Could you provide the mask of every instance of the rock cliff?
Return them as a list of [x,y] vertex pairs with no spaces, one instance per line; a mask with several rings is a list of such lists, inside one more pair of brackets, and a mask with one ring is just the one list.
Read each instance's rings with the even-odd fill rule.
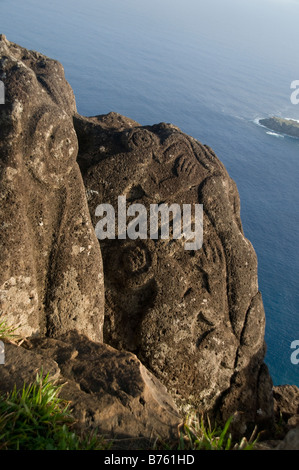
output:
[[74,95],[64,76],[63,68],[59,63],[34,52],[26,50],[8,41],[3,35],[0,40],[0,76],[5,86],[5,104],[0,107],[1,200],[0,205],[1,220],[0,281],[0,311],[10,325],[20,326],[20,333],[29,336],[37,334],[55,336],[74,328],[93,340],[101,341],[104,308],[103,273],[100,249],[90,220],[83,182],[77,162],[78,143],[71,116],[76,112]]
[[[73,93],[65,78],[61,64],[36,52],[29,51],[0,36],[0,79],[5,83],[6,101],[0,107],[1,223],[0,316],[11,325],[20,326],[19,333],[27,338],[21,347],[8,346],[8,362],[0,368],[0,390],[6,391],[28,371],[28,378],[43,365],[52,370],[53,377],[69,381],[66,392],[80,421],[88,426],[91,422],[108,435],[146,438],[160,430],[163,438],[172,436],[183,413],[192,407],[224,422],[235,411],[239,412],[238,432],[245,432],[257,423],[262,427],[270,427],[274,417],[272,382],[264,362],[265,348],[264,338],[265,316],[257,278],[257,261],[254,249],[244,235],[240,218],[240,203],[237,187],[211,148],[186,135],[173,125],[163,123],[146,127],[117,113],[88,117],[78,115]],[[98,241],[95,232],[97,221],[96,208],[106,203],[116,208],[119,195],[125,197],[127,206],[138,204],[149,212],[151,205],[188,205],[194,210],[199,203],[203,208],[203,246],[186,250],[186,239],[171,237],[161,237],[163,226],[158,224],[157,237],[128,238],[120,231],[116,214],[116,238]]]
[[116,348],[132,351],[166,386],[181,409],[195,408],[211,412],[221,409],[226,418],[236,407],[245,414],[247,420],[254,422],[256,418],[270,418],[272,402],[266,399],[262,389],[271,390],[271,383],[263,359],[265,351],[264,340],[265,319],[262,300],[257,281],[257,260],[253,247],[243,234],[239,209],[239,198],[236,186],[212,150],[186,135],[174,126],[163,123],[153,126],[142,126],[114,113],[107,115],[88,118],[76,115],[74,121],[79,141],[78,161],[82,171],[91,215],[94,227],[98,219],[95,215],[97,206],[103,202],[117,207],[117,196],[125,196],[128,204],[143,204],[149,213],[151,204],[189,204],[194,208],[195,204],[203,204],[203,247],[198,250],[186,250],[182,240],[167,239],[115,240],[101,240],[104,269],[106,299],[104,329],[104,340]]

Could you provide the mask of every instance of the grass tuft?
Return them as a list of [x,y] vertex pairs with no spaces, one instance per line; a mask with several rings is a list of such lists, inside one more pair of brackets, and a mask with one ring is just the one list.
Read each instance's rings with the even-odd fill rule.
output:
[[248,441],[244,436],[240,442],[233,442],[231,433],[229,431],[230,426],[234,418],[234,415],[227,420],[223,428],[216,426],[217,425],[212,426],[209,418],[203,419],[203,417],[199,418],[196,413],[187,416],[180,431],[179,450],[191,449],[192,450],[252,450],[257,440],[258,439],[254,439],[256,431],[255,429]]
[[0,321],[0,340],[1,340],[9,342],[14,342],[20,339],[20,337],[19,336],[15,334],[16,330],[20,327],[13,327],[7,324],[8,323],[4,320]]
[[212,426],[209,417],[205,419],[194,412],[187,415],[184,421],[179,427],[179,431],[178,442],[174,444],[166,443],[159,440],[156,441],[155,448],[171,450],[252,450],[257,441],[257,437],[255,440],[256,428],[248,441],[244,436],[240,442],[234,442],[231,434],[229,431],[230,426],[234,418],[234,415],[230,417],[222,428],[216,425]]
[[77,435],[71,428],[74,423],[74,420],[69,409],[69,403],[59,398],[58,396],[61,386],[54,385],[49,378],[49,373],[44,378],[42,374],[37,374],[36,381],[32,384],[26,385],[20,390],[15,389],[6,396],[0,394],[0,450],[103,450],[109,448],[103,439],[97,436],[95,432],[88,435]]

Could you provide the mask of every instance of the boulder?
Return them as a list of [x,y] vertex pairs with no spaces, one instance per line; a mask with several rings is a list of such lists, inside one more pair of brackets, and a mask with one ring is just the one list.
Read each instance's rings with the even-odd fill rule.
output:
[[282,385],[273,387],[274,409],[275,418],[278,423],[280,423],[280,427],[282,434],[284,434],[291,429],[299,426],[299,388],[294,385]]
[[21,390],[24,384],[30,384],[35,381],[37,374],[49,375],[50,379],[55,383],[60,377],[60,370],[57,363],[53,359],[37,353],[33,351],[28,350],[13,343],[5,343],[5,364],[0,366],[0,391],[2,394],[6,394],[12,391],[15,386],[17,390]]
[[[74,122],[79,141],[78,161],[82,172],[91,216],[95,228],[100,220],[98,208],[107,203],[115,209],[115,238],[102,236],[101,245],[104,266],[106,303],[104,326],[104,341],[117,349],[132,351],[142,362],[167,388],[180,408],[185,411],[191,408],[211,413],[218,409],[225,420],[238,409],[243,417],[242,423],[270,420],[273,413],[272,384],[267,368],[264,363],[265,347],[264,339],[265,319],[262,298],[258,288],[256,254],[251,244],[244,235],[240,218],[240,202],[236,185],[211,148],[186,135],[173,125],[162,123],[151,126],[143,126],[116,113],[87,118],[76,115]],[[130,239],[120,219],[118,201],[119,196],[125,197],[127,211],[133,203],[141,205],[150,213],[152,204],[178,204],[182,210],[185,203],[191,206],[194,222],[195,204],[203,204],[203,246],[198,249],[187,249],[184,237],[176,239],[170,229],[170,237],[151,238],[148,230],[142,238]],[[158,229],[162,233],[163,225],[161,220]]]
[[123,445],[132,439],[137,447],[145,442],[153,444],[158,437],[164,440],[173,439],[178,436],[178,427],[181,421],[179,413],[172,399],[162,384],[144,367],[134,354],[117,350],[107,345],[94,342],[74,331],[57,338],[33,338],[18,346],[6,343],[6,362],[0,369],[0,391],[4,393],[10,391],[16,383],[17,388],[22,388],[25,381],[28,385],[35,380],[37,372],[49,373],[50,379],[62,386],[59,396],[70,402],[70,409],[75,420],[77,430],[84,431],[96,430],[101,435],[108,439],[115,440],[114,447]]
[[299,450],[299,426],[295,428],[290,430],[285,437],[283,441],[279,443],[275,450]]
[[274,405],[275,412],[277,416],[281,415],[286,418],[290,418],[292,415],[299,414],[299,388],[294,385],[281,385],[273,387],[273,394],[275,406]]
[[77,162],[78,143],[71,116],[76,112],[74,95],[64,76],[63,67],[59,63],[36,52],[27,50],[8,41],[2,34],[0,40],[0,78],[5,86],[5,104],[0,106],[0,169],[1,189],[0,210],[1,218],[0,253],[0,313],[9,325],[19,326],[18,333],[25,336],[40,335],[54,336],[75,329],[83,333],[91,339],[101,342],[104,310],[103,274],[100,248],[91,223],[81,175]]

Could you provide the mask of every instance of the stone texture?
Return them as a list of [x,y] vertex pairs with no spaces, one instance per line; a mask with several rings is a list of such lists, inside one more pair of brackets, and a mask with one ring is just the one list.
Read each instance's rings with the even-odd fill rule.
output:
[[6,364],[0,367],[0,391],[5,392],[11,390],[15,382],[18,388],[23,386],[24,381],[29,384],[34,380],[38,371],[43,367],[43,371],[49,373],[52,379],[64,384],[59,396],[69,401],[73,415],[77,422],[77,428],[87,431],[97,429],[99,433],[110,439],[134,439],[135,445],[140,440],[152,441],[159,436],[163,439],[172,439],[177,436],[177,430],[181,420],[177,409],[166,389],[140,362],[132,353],[118,351],[108,345],[92,342],[86,337],[75,332],[70,332],[57,339],[49,338],[34,338],[25,342],[21,348],[14,345],[6,345]]
[[15,344],[5,343],[5,364],[0,366],[0,389],[1,393],[9,393],[16,386],[17,389],[22,389],[24,383],[28,384],[32,383],[36,378],[36,375],[41,373],[42,370],[44,374],[48,373],[51,380],[55,381],[59,379],[60,375],[60,371],[57,363],[53,359],[37,353],[33,351],[27,350],[23,347],[19,347]]
[[109,202],[117,211],[117,196],[126,196],[127,206],[133,203],[143,204],[149,212],[149,205],[154,203],[181,204],[204,204],[204,243],[200,250],[184,250],[184,240],[120,239],[108,239],[100,241],[104,265],[106,301],[104,329],[104,341],[116,348],[134,352],[142,362],[167,388],[181,408],[185,410],[191,407],[210,412],[221,409],[223,419],[237,410],[242,412],[243,422],[267,421],[273,415],[272,383],[267,369],[263,362],[265,352],[264,335],[265,321],[262,298],[258,289],[256,256],[252,244],[244,237],[240,217],[240,202],[236,186],[212,150],[207,146],[186,135],[173,125],[163,123],[152,126],[142,126],[115,113],[88,118],[76,116],[74,122],[79,141],[78,161],[82,171],[93,225],[100,219],[95,216],[96,206]]
[[42,334],[53,336],[74,328],[95,340],[102,340],[103,313],[104,303],[102,261],[100,250],[90,219],[81,175],[76,161],[78,146],[77,137],[73,127],[72,116],[76,111],[74,95],[64,76],[63,67],[59,63],[33,51],[29,51],[10,42],[2,35],[0,39],[0,78],[5,84],[5,105],[0,105],[0,170],[1,188],[0,211],[1,216],[0,255],[0,315],[4,316],[8,324],[15,326],[20,325],[19,333],[26,336]]
[[299,414],[299,388],[294,385],[282,385],[273,387],[273,393],[275,405],[274,409],[277,415],[281,414],[285,417],[288,418],[295,414]]
[[[26,345],[39,361],[28,371],[33,374],[43,358],[68,382],[63,393],[71,399],[77,419],[85,426],[98,426],[102,432],[112,435],[149,437],[154,431],[170,437],[178,421],[177,409],[166,392],[165,386],[181,410],[193,408],[224,420],[238,410],[239,421],[234,424],[240,434],[249,431],[257,421],[264,427],[273,417],[272,383],[264,359],[265,352],[264,335],[265,321],[262,298],[258,288],[256,255],[251,244],[244,235],[240,218],[240,202],[236,186],[211,148],[186,135],[173,125],[162,123],[152,126],[141,126],[133,120],[114,113],[87,118],[78,115],[72,90],[66,81],[60,64],[37,53],[19,47],[0,36],[0,78],[6,86],[6,103],[0,107],[1,248],[0,253],[0,313],[13,327],[21,323],[20,333],[32,338]],[[127,204],[140,203],[149,211],[150,204],[198,204],[204,204],[203,247],[197,250],[186,250],[184,239],[118,239],[101,241],[103,264],[99,244],[93,231],[98,221],[94,211],[99,204],[108,203],[116,207],[118,196],[126,196]],[[105,277],[106,307],[104,320],[103,269]],[[85,336],[69,334],[73,329]],[[110,346],[101,344],[102,336]],[[18,357],[19,370],[23,361]],[[30,361],[27,355],[26,371]]]
[[276,421],[280,423],[280,427],[282,430],[282,435],[286,432],[291,429],[299,426],[299,387],[292,385],[281,385],[273,387],[274,408],[274,412]]
[[278,450],[299,450],[299,427],[292,429],[287,433],[287,434],[284,439],[275,449]]

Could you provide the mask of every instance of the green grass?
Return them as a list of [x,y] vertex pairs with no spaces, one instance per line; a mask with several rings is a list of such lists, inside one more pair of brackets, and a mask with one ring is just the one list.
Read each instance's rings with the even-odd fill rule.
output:
[[67,402],[57,397],[62,386],[57,386],[49,380],[49,375],[44,376],[37,374],[36,381],[32,384],[26,385],[20,390],[15,389],[7,395],[0,395],[0,450],[103,450],[109,448],[108,444],[94,433],[87,435],[78,435],[71,429],[74,422]]
[[212,426],[208,416],[205,420],[203,417],[199,417],[197,413],[192,413],[186,417],[179,429],[179,436],[177,444],[167,444],[157,440],[157,444],[159,448],[178,450],[252,450],[257,441],[257,437],[255,440],[256,428],[248,441],[244,436],[238,443],[233,441],[231,433],[229,432],[230,426],[234,418],[234,415],[229,418],[223,427],[220,427],[216,425]]
[[229,432],[230,426],[234,418],[234,415],[229,418],[223,427],[219,427],[216,425],[212,426],[208,418],[204,421],[203,417],[199,418],[196,414],[192,415],[192,414],[187,417],[182,429],[180,437],[179,450],[184,450],[185,448],[195,450],[252,450],[257,440],[254,438],[256,430],[255,429],[248,441],[244,436],[240,442],[233,442],[231,433]]
[[15,334],[15,331],[19,328],[17,327],[13,327],[7,324],[5,320],[1,320],[3,321],[0,321],[0,340],[9,341],[14,341],[19,339],[19,336]]

